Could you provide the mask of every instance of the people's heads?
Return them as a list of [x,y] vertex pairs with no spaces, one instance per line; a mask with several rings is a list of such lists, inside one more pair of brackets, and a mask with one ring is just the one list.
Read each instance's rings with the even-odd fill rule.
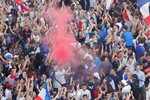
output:
[[57,89],[59,88],[54,88],[52,92],[52,95],[55,97],[57,94],[59,90]]
[[144,65],[142,61],[140,61],[137,63],[136,70],[138,71],[143,69]]
[[112,75],[116,75],[116,71],[113,69],[112,68],[111,73]]
[[92,16],[90,19],[93,25],[95,22],[95,20]]
[[11,70],[11,75],[16,75],[16,69],[14,68],[12,69]]
[[119,31],[119,26],[118,25],[114,25],[114,31],[117,32]]
[[104,60],[105,61],[109,61],[109,57],[107,55]]
[[27,25],[25,25],[24,28],[25,31],[27,31],[31,28]]
[[130,73],[130,71],[128,67],[125,67],[125,73],[128,74]]
[[120,49],[117,53],[117,57],[120,58],[124,57],[123,56],[123,51],[121,50]]
[[101,60],[104,61],[109,61],[109,59],[108,55],[102,55]]
[[22,77],[25,79],[27,79],[27,74],[25,70],[23,73],[22,71]]
[[127,8],[128,6],[126,2],[123,2],[122,4],[124,8]]
[[79,14],[80,14],[80,17],[85,17],[85,11],[83,10],[81,10]]
[[20,93],[20,97],[24,97],[24,92],[22,90]]
[[46,81],[47,77],[44,73],[41,78],[43,81]]
[[89,100],[87,95],[83,95],[82,100]]
[[87,89],[87,86],[84,82],[82,85],[82,89],[85,90]]

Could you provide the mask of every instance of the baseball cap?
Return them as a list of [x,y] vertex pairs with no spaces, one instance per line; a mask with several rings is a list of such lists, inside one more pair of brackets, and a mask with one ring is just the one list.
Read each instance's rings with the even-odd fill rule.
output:
[[7,60],[12,60],[13,58],[13,54],[12,54],[8,52],[4,55],[4,58]]

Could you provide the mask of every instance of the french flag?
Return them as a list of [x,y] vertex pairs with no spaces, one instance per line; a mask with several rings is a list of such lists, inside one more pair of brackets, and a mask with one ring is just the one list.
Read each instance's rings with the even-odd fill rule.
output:
[[150,26],[150,0],[137,0],[137,4],[140,8],[140,11],[146,24],[149,26]]
[[42,88],[40,92],[39,91],[39,95],[33,100],[51,100],[50,94],[49,94],[47,86],[46,85],[46,89],[44,88]]

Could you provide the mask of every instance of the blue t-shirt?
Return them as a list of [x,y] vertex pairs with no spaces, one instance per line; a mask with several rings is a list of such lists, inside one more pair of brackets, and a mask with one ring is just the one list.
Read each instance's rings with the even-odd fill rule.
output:
[[40,52],[44,54],[48,54],[49,52],[49,48],[47,44],[42,43],[41,45],[40,43]]
[[124,73],[123,72],[122,79],[123,80],[128,80],[128,75]]
[[108,34],[107,30],[108,30],[106,26],[107,25],[102,25],[102,26],[99,32],[100,39],[103,41],[105,41],[106,38]]
[[95,62],[96,68],[97,69],[99,70],[101,62],[100,58],[99,57],[95,57],[94,64]]
[[143,46],[139,44],[138,44],[135,51],[136,57],[139,58],[143,56],[144,56],[145,50],[144,46]]
[[127,47],[133,46],[133,36],[132,32],[125,32],[124,31],[123,38],[125,42]]

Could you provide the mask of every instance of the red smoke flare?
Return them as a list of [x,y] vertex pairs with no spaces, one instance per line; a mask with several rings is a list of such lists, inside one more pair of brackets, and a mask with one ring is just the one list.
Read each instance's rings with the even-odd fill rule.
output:
[[49,48],[52,48],[52,52],[51,56],[53,60],[54,60],[59,64],[65,64],[71,62],[74,58],[75,54],[74,56],[74,48],[71,44],[75,41],[74,35],[68,30],[69,26],[68,24],[72,17],[71,11],[66,8],[59,9],[57,8],[58,9],[53,8],[49,8],[46,13],[48,14],[47,17],[48,17],[50,22],[52,22],[53,26],[54,32],[49,32],[47,35],[47,37],[49,41],[52,47]]

